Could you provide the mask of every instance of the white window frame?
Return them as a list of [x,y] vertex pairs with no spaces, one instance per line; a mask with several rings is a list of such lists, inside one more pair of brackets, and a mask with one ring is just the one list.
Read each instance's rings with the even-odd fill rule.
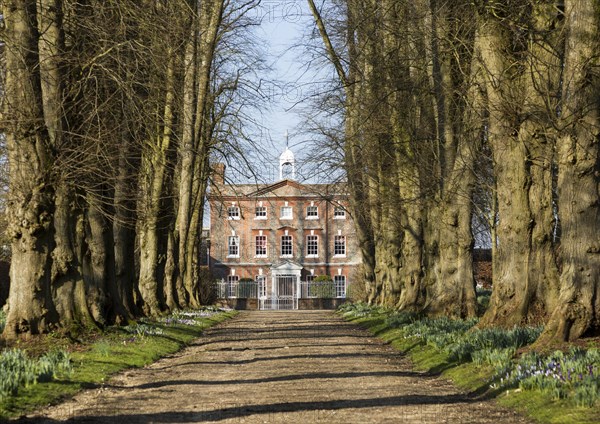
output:
[[240,210],[239,206],[235,205],[232,205],[227,208],[228,218],[230,220],[239,220],[240,218]]
[[[265,206],[256,206],[255,209],[255,219],[260,220],[266,220],[267,218],[267,207]],[[261,210],[261,213],[259,216],[259,210]],[[262,213],[262,212],[264,212],[264,216]]]
[[[334,238],[334,257],[346,257],[347,252],[346,237],[347,236],[341,235],[335,235]],[[341,244],[339,240],[343,241]],[[343,249],[343,253],[341,252]]]
[[[293,219],[293,208],[290,206],[282,206],[280,209],[280,219],[285,220],[289,220]],[[289,217],[288,214],[284,214],[284,211],[289,211]]]
[[[281,244],[280,257],[284,258],[288,258],[293,257],[293,237],[290,235],[282,235],[281,238]],[[286,241],[285,248],[289,247],[289,253],[284,253],[284,238]],[[288,239],[289,241],[289,246],[287,243]]]
[[237,298],[237,293],[239,282],[239,276],[237,275],[228,275],[227,278],[227,298]]
[[[264,258],[268,257],[268,243],[267,236],[265,235],[258,235],[256,236],[255,237],[255,257],[258,258]],[[259,253],[259,246],[264,246],[264,253]],[[259,243],[259,239],[264,241],[264,243]]]
[[[240,256],[240,240],[239,236],[235,235],[231,235],[233,236],[228,236],[227,243],[228,252],[227,257],[230,258],[239,258]],[[236,253],[231,253],[233,252],[238,252]]]
[[[312,234],[306,236],[306,257],[309,258],[316,258],[318,257],[319,239],[318,235],[314,235]],[[314,248],[315,253],[310,253],[312,247],[313,248]]]
[[334,211],[334,219],[346,219],[346,213],[345,209],[339,206],[335,206]]
[[346,276],[344,275],[335,275],[334,277],[334,281],[335,293],[337,298],[346,298],[347,289],[346,282]]
[[311,206],[307,206],[306,211],[306,219],[309,220],[315,220],[319,218],[318,213],[318,206],[314,205],[309,205]]
[[265,275],[257,275],[255,279],[257,283],[257,288],[258,298],[262,298],[262,299],[266,298],[267,288],[267,279]]

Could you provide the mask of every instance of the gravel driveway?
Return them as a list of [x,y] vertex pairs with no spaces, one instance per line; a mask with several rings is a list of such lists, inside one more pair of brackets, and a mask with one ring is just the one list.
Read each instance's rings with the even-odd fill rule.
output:
[[68,402],[46,409],[28,418],[26,422],[53,422],[67,420],[78,423],[181,423],[205,422],[242,423],[478,423],[526,423],[525,419],[488,401],[473,400],[443,379],[412,371],[408,359],[367,332],[327,311],[285,311],[270,312],[244,311],[234,318],[208,330],[204,336],[176,355],[161,360],[143,369],[131,370],[115,376],[104,387],[83,392]]

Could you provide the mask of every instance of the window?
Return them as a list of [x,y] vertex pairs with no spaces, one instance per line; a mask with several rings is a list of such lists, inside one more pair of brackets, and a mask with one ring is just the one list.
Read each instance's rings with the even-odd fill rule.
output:
[[228,239],[228,257],[239,257],[239,237],[237,236],[229,236]]
[[266,298],[266,276],[262,275],[258,275],[260,276],[256,276],[256,280],[258,288],[258,297],[261,298]]
[[293,255],[293,251],[292,236],[287,235],[283,235],[281,239],[281,256],[284,257],[290,257]]
[[293,218],[292,211],[292,207],[288,206],[283,206],[285,207],[281,207],[281,211],[280,218],[283,219],[291,219]]
[[345,256],[346,254],[346,237],[344,236],[338,235],[334,237],[334,256]]
[[307,238],[307,252],[306,250],[307,257],[317,257],[318,255],[318,236],[314,235],[308,235]]
[[267,208],[263,206],[257,206],[255,209],[255,219],[266,219],[267,217]]
[[309,219],[318,219],[318,207],[316,206],[308,206],[307,209],[306,218]]
[[260,236],[256,236],[255,241],[256,242],[255,247],[255,256],[258,257],[267,257],[267,237],[262,235],[258,235]]
[[233,298],[237,297],[237,293],[239,280],[239,276],[235,275],[230,275],[228,276],[227,285],[227,297],[229,298]]
[[228,219],[233,220],[239,220],[240,218],[240,212],[239,207],[235,206],[229,206],[228,209]]
[[346,277],[343,275],[335,275],[334,278],[335,293],[337,298],[345,298],[346,296]]
[[345,219],[346,217],[346,212],[342,207],[338,206],[336,206],[334,210],[334,219]]

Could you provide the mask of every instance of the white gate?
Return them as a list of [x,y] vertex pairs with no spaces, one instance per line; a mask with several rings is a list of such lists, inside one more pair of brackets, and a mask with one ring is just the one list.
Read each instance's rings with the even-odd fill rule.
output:
[[272,283],[271,292],[266,294],[264,298],[259,299],[259,306],[261,310],[293,310],[298,309],[298,296],[299,292],[298,287],[299,283],[298,276],[289,274],[281,274],[273,276]]

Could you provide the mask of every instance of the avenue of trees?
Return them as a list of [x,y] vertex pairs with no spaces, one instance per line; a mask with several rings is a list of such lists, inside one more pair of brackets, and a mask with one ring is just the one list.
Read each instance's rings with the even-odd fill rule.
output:
[[8,235],[11,241],[11,285],[4,336],[10,338],[80,325],[101,326],[123,322],[140,315],[158,315],[172,309],[199,306],[199,242],[203,216],[203,202],[210,174],[209,158],[214,151],[223,148],[235,122],[232,101],[250,59],[242,54],[246,14],[257,2],[234,2],[224,0],[6,0],[1,2],[3,55],[1,128],[9,162],[9,190],[6,201]]
[[[475,316],[477,304],[473,273],[473,214],[487,217],[492,238],[493,288],[491,303],[479,326],[545,324],[541,342],[571,340],[600,331],[600,3],[586,0],[306,0],[315,22],[314,34],[335,73],[336,85],[319,100],[323,113],[339,116],[342,128],[322,128],[321,134],[342,157],[363,261],[362,271],[368,302],[432,315]],[[173,309],[200,306],[199,242],[213,155],[241,149],[230,140],[243,137],[244,104],[254,102],[240,93],[245,75],[257,71],[261,60],[252,57],[246,15],[260,0],[2,0],[2,54],[0,134],[8,157],[7,232],[11,242],[11,285],[4,336],[10,338],[74,326],[119,324],[141,315],[156,316]]]
[[322,104],[326,111],[341,105],[344,127],[343,136],[322,131],[343,154],[354,218],[363,255],[363,273],[369,302],[434,315],[462,317],[475,315],[476,306],[472,256],[473,244],[472,219],[476,206],[488,216],[492,233],[493,291],[490,305],[479,326],[510,326],[522,324],[546,324],[540,343],[569,340],[600,331],[600,3],[586,0],[307,0],[315,21],[315,34],[335,71],[339,89],[337,99],[330,92]]

